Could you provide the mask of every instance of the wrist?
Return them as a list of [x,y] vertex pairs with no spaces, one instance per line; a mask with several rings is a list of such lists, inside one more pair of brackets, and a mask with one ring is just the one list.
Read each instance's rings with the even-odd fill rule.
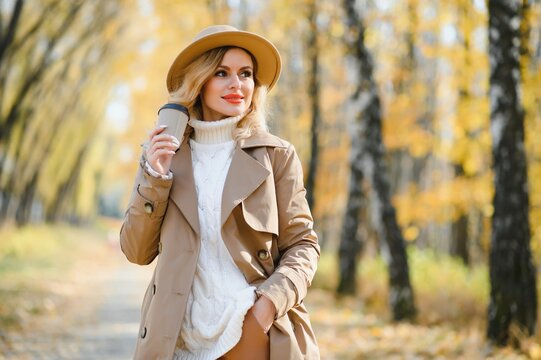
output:
[[172,175],[170,171],[168,171],[164,174],[163,169],[159,169],[163,171],[160,171],[153,166],[150,162],[146,161],[144,165],[144,167],[147,173],[154,177],[164,179],[169,179],[173,176]]
[[258,298],[252,308],[254,315],[266,333],[269,331],[275,319],[276,315],[276,310],[274,304],[265,296],[261,294],[258,294]]

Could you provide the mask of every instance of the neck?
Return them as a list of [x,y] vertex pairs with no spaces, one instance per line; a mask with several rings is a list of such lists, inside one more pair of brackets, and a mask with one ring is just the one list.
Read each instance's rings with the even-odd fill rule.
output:
[[233,140],[233,130],[236,128],[237,124],[241,117],[237,116],[215,121],[204,121],[193,119],[189,121],[189,125],[194,128],[194,140],[199,143],[208,144],[217,144],[227,142]]

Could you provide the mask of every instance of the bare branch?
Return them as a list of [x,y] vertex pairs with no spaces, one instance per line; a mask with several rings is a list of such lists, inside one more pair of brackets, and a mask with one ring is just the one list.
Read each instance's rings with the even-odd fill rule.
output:
[[3,33],[0,39],[0,67],[2,64],[2,60],[7,49],[10,44],[13,40],[18,26],[24,4],[24,0],[17,0],[14,6],[8,27],[5,36]]

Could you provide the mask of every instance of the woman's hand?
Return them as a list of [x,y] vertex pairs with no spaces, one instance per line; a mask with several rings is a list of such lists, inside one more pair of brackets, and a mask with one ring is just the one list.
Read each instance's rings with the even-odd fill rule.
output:
[[252,312],[259,324],[264,329],[265,333],[268,333],[274,321],[276,314],[276,310],[274,305],[271,300],[263,295],[260,296],[251,309]]
[[162,134],[166,126],[158,126],[149,134],[149,144],[146,153],[146,158],[153,170],[163,175],[168,175],[170,168],[172,158],[176,151],[180,146],[179,140],[174,136],[166,134]]

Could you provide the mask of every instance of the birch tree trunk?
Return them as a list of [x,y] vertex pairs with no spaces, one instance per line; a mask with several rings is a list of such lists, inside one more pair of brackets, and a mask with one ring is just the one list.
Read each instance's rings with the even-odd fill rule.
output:
[[[414,299],[409,277],[409,271],[405,244],[396,217],[396,212],[391,202],[389,177],[384,157],[385,149],[382,139],[381,110],[380,100],[373,74],[373,62],[372,57],[365,45],[364,40],[365,29],[362,18],[357,13],[354,0],[344,0],[343,4],[345,9],[346,17],[346,42],[357,73],[357,87],[352,99],[352,108],[356,115],[354,132],[351,136],[357,141],[352,141],[352,153],[357,156],[352,157],[352,169],[361,169],[364,174],[370,182],[375,195],[376,228],[382,243],[386,245],[389,275],[389,300],[394,320],[401,320],[414,318],[416,312],[414,304]],[[356,186],[360,188],[361,184],[352,182],[350,186],[350,196],[356,192],[351,190]],[[343,234],[342,240],[348,239],[347,234]],[[352,177],[352,181],[358,180]]]
[[339,249],[339,284],[337,290],[338,294],[349,295],[353,295],[356,291],[356,277],[357,259],[363,247],[363,243],[358,234],[359,223],[363,201],[365,200],[362,191],[363,173],[362,169],[359,165],[361,146],[359,138],[353,137],[351,147],[351,165],[347,206],[345,211],[341,235],[341,239]]
[[309,4],[309,31],[307,45],[307,51],[310,65],[309,80],[309,87],[308,92],[312,118],[311,127],[311,150],[310,159],[306,184],[307,194],[307,200],[310,207],[313,210],[315,206],[315,188],[317,176],[317,171],[319,159],[319,130],[321,121],[320,100],[319,60],[318,34],[317,15],[318,15],[317,0],[312,0]]
[[[521,101],[520,82],[520,22],[522,7],[522,0],[489,0],[489,51],[491,72],[490,79],[491,124],[495,193],[493,201],[494,208],[490,256],[489,260],[491,289],[488,311],[488,323],[487,334],[489,339],[500,345],[506,344],[510,340],[516,340],[517,333],[533,334],[536,322],[537,306],[535,269],[532,262],[530,247],[529,206],[526,158],[524,148],[524,112]],[[514,326],[519,332],[511,331]]]

